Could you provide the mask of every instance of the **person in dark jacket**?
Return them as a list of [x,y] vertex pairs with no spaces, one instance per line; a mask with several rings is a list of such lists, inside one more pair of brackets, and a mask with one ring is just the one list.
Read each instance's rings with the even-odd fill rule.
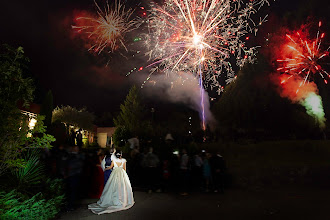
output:
[[217,152],[217,154],[212,157],[210,162],[211,164],[212,172],[214,183],[214,192],[216,192],[221,191],[219,192],[224,193],[224,180],[226,167],[224,158],[221,156],[219,152]]
[[[115,150],[114,148],[113,148],[108,151],[107,150],[104,158],[104,162],[101,163],[104,163],[104,168],[106,168],[110,167],[112,160],[112,156]],[[108,169],[110,170],[104,170],[104,186],[105,186],[109,178],[112,171],[112,169]]]
[[68,192],[68,207],[67,207],[69,211],[73,210],[77,197],[79,197],[79,185],[80,183],[83,166],[84,160],[84,155],[79,152],[79,147],[77,146],[73,146],[71,152],[69,156],[67,166],[66,177],[68,188],[67,186]]
[[[152,191],[158,188],[158,187],[159,181],[158,183],[159,177],[158,172],[158,168],[160,161],[157,155],[153,153],[153,148],[151,147],[150,146],[149,151],[145,156],[143,161],[143,165],[145,169],[146,173],[146,179],[147,183],[148,193],[152,193]],[[160,189],[156,190],[158,191]]]

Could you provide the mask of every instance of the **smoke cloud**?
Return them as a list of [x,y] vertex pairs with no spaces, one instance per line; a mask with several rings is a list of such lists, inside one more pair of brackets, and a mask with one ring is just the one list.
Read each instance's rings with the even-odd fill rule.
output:
[[288,98],[290,100],[294,103],[298,103],[305,107],[307,114],[313,117],[318,122],[320,129],[324,129],[326,120],[322,102],[322,98],[318,94],[318,90],[317,85],[313,82],[306,82],[303,86],[303,79],[296,77],[292,77],[288,80],[288,75],[282,74],[284,75],[274,74],[273,77],[273,81],[278,85],[280,96],[284,98]]
[[204,103],[204,107],[205,123],[211,127],[209,128],[214,128],[215,121],[214,117],[210,110],[210,106],[208,93],[203,89],[201,94],[201,92],[199,84],[198,79],[191,74],[182,72],[178,73],[165,75],[153,75],[151,79],[147,85],[143,89],[147,96],[160,99],[174,103],[181,103],[186,105],[192,109],[198,111],[202,122],[203,118],[203,109],[201,101],[203,96]]

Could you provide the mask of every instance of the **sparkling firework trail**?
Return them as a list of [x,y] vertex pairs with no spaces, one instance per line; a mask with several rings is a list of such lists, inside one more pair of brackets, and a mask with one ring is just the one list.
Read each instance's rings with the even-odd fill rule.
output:
[[152,4],[148,24],[150,33],[144,36],[146,45],[149,49],[148,55],[152,63],[146,67],[151,67],[151,74],[156,71],[163,71],[168,74],[178,72],[188,72],[200,79],[200,86],[202,91],[204,86],[208,86],[212,89],[216,88],[219,94],[224,89],[219,83],[220,74],[223,72],[227,73],[227,78],[226,82],[229,83],[235,79],[235,73],[229,58],[234,57],[236,61],[236,65],[241,67],[247,62],[253,62],[256,47],[248,48],[245,42],[250,37],[246,35],[250,33],[255,34],[261,24],[266,21],[267,16],[259,21],[256,25],[250,17],[254,14],[265,4],[269,4],[268,0],[257,0],[251,1],[233,0],[165,0],[163,7]]
[[329,80],[326,79],[330,77],[329,73],[324,69],[324,61],[329,55],[329,51],[330,47],[325,50],[322,50],[322,40],[326,34],[320,32],[320,28],[322,24],[320,20],[318,26],[318,30],[315,39],[310,39],[299,31],[292,35],[287,34],[286,36],[288,41],[284,49],[285,57],[277,60],[280,66],[277,70],[281,72],[290,75],[280,83],[285,83],[291,78],[297,76],[304,78],[296,92],[298,92],[300,87],[304,85],[307,82],[311,81],[314,75],[318,74],[323,80],[327,84]]
[[126,10],[124,5],[118,0],[115,0],[111,7],[107,1],[103,11],[100,7],[94,0],[94,2],[97,8],[97,16],[81,17],[76,18],[77,25],[71,27],[79,32],[84,33],[88,35],[88,41],[91,45],[88,50],[99,54],[103,51],[112,52],[122,46],[123,46],[127,52],[127,49],[124,43],[124,35],[138,27],[139,23],[136,19],[130,19],[134,11],[135,10],[130,9]]
[[[151,71],[164,70],[191,72],[197,76],[199,75],[198,67],[201,62],[204,83],[216,88],[220,87],[218,78],[223,71],[227,72],[228,79],[227,82],[230,83],[235,76],[229,57],[236,57],[236,64],[241,67],[247,62],[252,62],[254,58],[255,47],[248,48],[244,41],[249,39],[248,33],[253,33],[266,19],[261,19],[257,26],[250,18],[251,14],[255,14],[258,8],[269,2],[265,0],[243,2],[242,0],[233,1],[229,0],[210,0],[206,1],[198,0],[166,0],[162,8],[152,4],[152,10],[150,11],[149,28],[151,33],[145,37],[146,46],[151,50],[147,54],[154,62],[148,66],[153,67]],[[253,27],[249,24],[253,23]]]

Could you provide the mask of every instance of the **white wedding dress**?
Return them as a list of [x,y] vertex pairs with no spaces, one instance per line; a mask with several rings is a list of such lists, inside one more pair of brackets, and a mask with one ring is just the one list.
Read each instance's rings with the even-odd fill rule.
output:
[[97,214],[101,214],[110,213],[114,212],[128,209],[134,205],[134,201],[132,189],[128,176],[126,172],[123,167],[127,160],[123,159],[113,158],[114,166],[108,181],[105,186],[101,196],[98,202],[93,204],[88,205],[88,209],[90,209],[93,213]]

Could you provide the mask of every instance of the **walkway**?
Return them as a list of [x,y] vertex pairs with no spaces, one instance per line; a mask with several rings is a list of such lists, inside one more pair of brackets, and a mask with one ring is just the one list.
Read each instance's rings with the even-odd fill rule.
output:
[[329,205],[330,203],[330,190],[312,189],[297,189],[287,190],[271,190],[256,192],[237,190],[232,190],[226,191],[226,194],[212,194],[194,193],[184,197],[171,193],[158,193],[148,194],[144,192],[134,192],[135,204],[132,208],[128,210],[110,214],[96,215],[87,209],[87,205],[96,201],[91,199],[81,201],[81,205],[77,210],[67,213],[63,213],[59,219],[66,220],[73,220],[77,219],[88,220],[104,220],[109,219],[132,220],[176,220],[187,219],[209,220],[213,219],[234,220],[253,220],[260,219],[265,220],[282,219],[297,219],[301,220],[306,219],[330,219]]

